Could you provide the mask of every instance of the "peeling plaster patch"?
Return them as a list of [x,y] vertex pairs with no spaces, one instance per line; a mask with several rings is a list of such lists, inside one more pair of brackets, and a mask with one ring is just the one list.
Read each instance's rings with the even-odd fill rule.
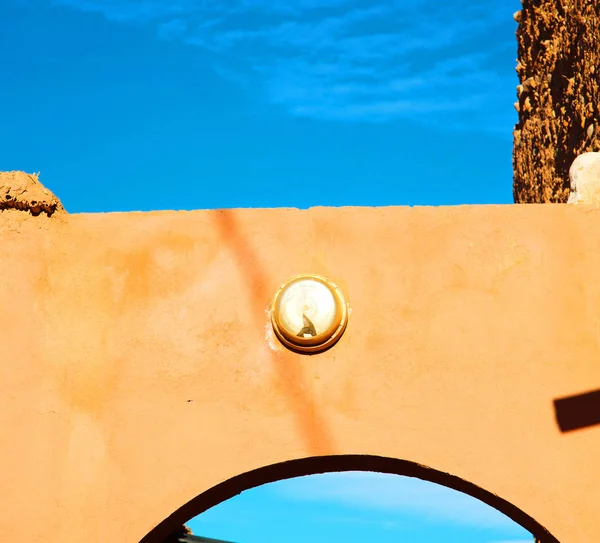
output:
[[265,312],[267,319],[265,326],[265,340],[268,347],[272,352],[277,353],[283,351],[283,347],[277,338],[274,332],[272,324],[271,313],[271,309],[266,309]]

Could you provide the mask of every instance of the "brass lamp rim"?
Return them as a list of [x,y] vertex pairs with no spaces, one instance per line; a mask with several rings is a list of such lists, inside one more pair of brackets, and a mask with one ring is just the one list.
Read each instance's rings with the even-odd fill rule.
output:
[[[338,286],[330,280],[318,274],[306,273],[297,275],[289,279],[280,287],[275,295],[271,308],[271,320],[274,331],[279,340],[287,347],[292,350],[303,353],[317,353],[327,349],[337,342],[345,330],[348,320],[348,306]],[[291,285],[306,280],[315,281],[325,286],[331,294],[334,300],[335,310],[335,315],[332,323],[326,330],[314,336],[308,338],[300,337],[289,331],[281,324],[279,303],[283,294]]]

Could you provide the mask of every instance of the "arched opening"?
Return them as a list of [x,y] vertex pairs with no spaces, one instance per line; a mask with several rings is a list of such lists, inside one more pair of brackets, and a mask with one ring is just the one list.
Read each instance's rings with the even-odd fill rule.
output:
[[412,477],[438,484],[463,493],[477,499],[499,511],[531,533],[539,543],[560,543],[557,539],[544,527],[525,512],[498,496],[474,484],[457,477],[411,461],[376,456],[360,455],[335,455],[303,458],[262,467],[236,476],[204,492],[181,507],[166,518],[139,542],[142,543],[163,543],[166,538],[190,519],[227,500],[247,490],[269,483],[302,476],[335,472],[359,471],[384,473]]

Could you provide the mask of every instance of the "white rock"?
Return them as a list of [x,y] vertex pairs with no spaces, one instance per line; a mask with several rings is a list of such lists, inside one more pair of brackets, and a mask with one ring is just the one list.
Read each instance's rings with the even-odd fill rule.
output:
[[574,160],[569,170],[570,186],[571,191],[568,201],[569,204],[594,204],[600,206],[600,152],[588,152],[580,155]]

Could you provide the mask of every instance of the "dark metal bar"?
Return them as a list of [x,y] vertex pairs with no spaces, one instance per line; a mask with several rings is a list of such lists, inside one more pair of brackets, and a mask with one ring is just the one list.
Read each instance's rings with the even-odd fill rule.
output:
[[588,427],[600,424],[600,390],[596,390],[590,392],[557,399],[554,400],[555,413],[557,422],[561,431],[565,432]]
[[232,543],[232,542],[221,540],[192,535],[183,535],[179,537],[179,543]]

